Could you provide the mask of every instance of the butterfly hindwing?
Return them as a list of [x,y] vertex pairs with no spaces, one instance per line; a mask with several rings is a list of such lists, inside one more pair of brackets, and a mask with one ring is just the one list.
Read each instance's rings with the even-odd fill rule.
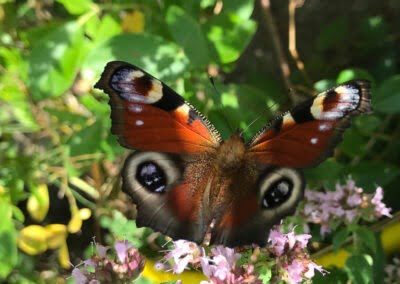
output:
[[211,221],[207,213],[209,208],[204,208],[203,195],[212,186],[213,173],[209,170],[210,166],[208,156],[196,157],[188,157],[183,155],[153,152],[135,152],[127,158],[122,174],[123,180],[123,189],[132,199],[137,206],[137,216],[136,220],[139,227],[146,226],[158,231],[175,239],[183,238],[197,242],[201,242]]
[[367,113],[371,111],[370,96],[370,82],[362,80],[356,80],[347,82],[332,88],[305,102],[297,106],[293,109],[270,123],[263,129],[250,141],[249,146],[248,158],[253,159],[263,164],[268,164],[298,168],[304,168],[316,165],[331,155],[335,146],[339,143],[342,138],[343,131],[349,126],[353,117],[362,113]]
[[213,125],[179,95],[166,85],[139,68],[128,63],[117,61],[108,63],[99,81],[94,87],[104,90],[110,98],[112,125],[112,133],[117,135],[121,145],[129,148],[147,151],[178,153],[198,153],[212,151],[218,146],[221,140],[220,136]]

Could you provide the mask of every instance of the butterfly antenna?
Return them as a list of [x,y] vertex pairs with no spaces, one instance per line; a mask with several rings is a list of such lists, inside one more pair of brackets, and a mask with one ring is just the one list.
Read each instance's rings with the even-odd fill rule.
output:
[[248,124],[240,133],[241,136],[255,123],[263,116],[263,113],[267,113],[267,112],[272,113],[272,108],[279,104],[277,103],[279,102],[275,102],[270,106],[267,105],[267,107],[263,112],[262,114],[259,115]]

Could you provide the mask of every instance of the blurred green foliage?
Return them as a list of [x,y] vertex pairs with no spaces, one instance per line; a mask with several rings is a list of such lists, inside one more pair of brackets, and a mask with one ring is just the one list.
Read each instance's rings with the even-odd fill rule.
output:
[[[0,221],[0,279],[8,278],[10,283],[34,283],[42,270],[54,270],[59,276],[66,272],[54,261],[43,266],[43,257],[31,257],[17,251],[17,234],[24,226],[33,222],[26,211],[25,203],[39,185],[47,183],[54,196],[66,196],[70,205],[76,202],[92,210],[96,229],[85,228],[91,232],[107,228],[109,236],[129,237],[139,247],[146,246],[142,241],[152,233],[148,230],[138,229],[120,214],[133,210],[131,204],[119,192],[119,172],[124,152],[110,133],[109,108],[106,95],[92,88],[107,62],[113,60],[124,60],[139,66],[174,88],[209,118],[227,139],[237,127],[245,128],[247,137],[255,133],[277,111],[288,105],[288,92],[268,74],[262,74],[250,67],[240,82],[224,80],[225,75],[238,68],[237,61],[255,35],[258,23],[252,18],[255,2],[251,0],[222,2],[215,0],[188,1],[180,0],[94,1],[90,0],[22,1],[6,0],[0,2],[0,196],[0,216],[8,216]],[[315,53],[304,61],[307,70],[317,80],[313,86],[308,85],[297,70],[292,73],[292,80],[300,87],[293,91],[308,89],[310,94],[351,79],[367,79],[373,81],[373,114],[358,118],[345,135],[343,143],[338,147],[335,157],[306,172],[310,186],[334,189],[335,182],[349,175],[368,192],[378,184],[385,188],[390,207],[400,208],[396,191],[400,181],[400,81],[398,36],[383,15],[366,15],[358,20],[356,34],[347,19],[340,17],[335,21],[326,23],[312,45]],[[372,278],[370,255],[374,255],[374,247],[369,247],[369,254],[365,251],[356,253],[347,261],[346,270],[330,274],[331,278],[350,279],[356,283],[368,283]],[[349,232],[339,231],[333,238],[334,246],[339,246]],[[72,257],[78,257],[82,251],[70,249]],[[209,81],[210,75],[216,77],[215,90]],[[357,60],[345,58],[349,49]],[[43,223],[53,223],[52,216],[48,216]],[[58,206],[57,200],[52,198],[50,206]],[[373,237],[368,233],[361,236]]]

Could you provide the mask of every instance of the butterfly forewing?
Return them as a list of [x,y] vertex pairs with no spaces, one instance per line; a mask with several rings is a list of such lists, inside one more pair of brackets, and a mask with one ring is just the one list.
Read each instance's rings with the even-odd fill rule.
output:
[[108,63],[99,81],[94,87],[104,90],[110,98],[112,125],[112,133],[117,135],[121,145],[129,148],[147,151],[152,151],[176,153],[200,153],[212,151],[220,144],[221,138],[213,125],[179,95],[166,85],[139,68],[128,63],[117,61]]
[[370,82],[362,80],[356,80],[347,82],[332,88],[304,102],[282,116],[274,120],[258,133],[249,143],[249,148],[248,157],[261,163],[298,168],[304,168],[314,166],[322,161],[331,155],[335,146],[339,143],[342,138],[343,131],[350,125],[352,118],[361,113],[367,113],[371,111],[370,96]]

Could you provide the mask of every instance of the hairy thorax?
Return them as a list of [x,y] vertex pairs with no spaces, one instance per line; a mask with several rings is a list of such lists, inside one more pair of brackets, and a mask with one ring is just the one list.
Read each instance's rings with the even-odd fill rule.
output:
[[226,174],[230,174],[240,169],[243,165],[246,149],[243,139],[238,135],[236,134],[222,144],[217,151],[216,156],[216,167],[218,171]]

